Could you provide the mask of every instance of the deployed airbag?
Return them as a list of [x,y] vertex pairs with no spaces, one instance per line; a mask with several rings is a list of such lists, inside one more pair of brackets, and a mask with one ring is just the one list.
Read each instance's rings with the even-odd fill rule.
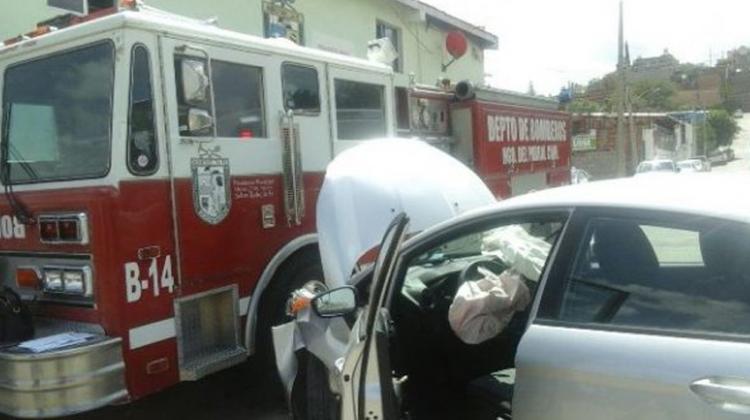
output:
[[513,269],[509,269],[498,275],[483,267],[477,269],[483,276],[480,280],[467,281],[460,286],[449,309],[448,317],[451,328],[462,341],[468,344],[478,344],[488,340],[500,334],[510,321],[515,312],[523,310],[531,301],[530,291],[524,283],[521,274]]

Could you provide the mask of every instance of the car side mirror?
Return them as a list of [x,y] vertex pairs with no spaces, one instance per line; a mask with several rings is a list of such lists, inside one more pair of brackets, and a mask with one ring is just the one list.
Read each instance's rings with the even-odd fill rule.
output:
[[194,105],[198,105],[205,104],[209,97],[209,91],[210,83],[205,62],[200,60],[188,59],[183,59],[181,62],[182,86],[185,104]]
[[342,316],[352,313],[356,310],[358,301],[356,289],[350,286],[344,286],[324,292],[318,295],[311,301],[311,305],[315,313],[322,318],[330,318]]
[[191,135],[197,135],[205,133],[213,127],[214,120],[208,111],[196,108],[190,108],[188,111],[188,129]]

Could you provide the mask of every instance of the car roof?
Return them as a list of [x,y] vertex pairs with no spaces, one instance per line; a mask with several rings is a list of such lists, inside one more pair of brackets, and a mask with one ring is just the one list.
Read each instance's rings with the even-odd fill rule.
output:
[[641,162],[642,163],[672,163],[675,161],[668,159],[652,159],[654,160],[649,160]]
[[750,194],[741,194],[750,182],[750,174],[696,173],[677,176],[673,174],[654,175],[646,178],[640,177],[623,178],[614,180],[596,181],[534,192],[504,200],[463,214],[433,227],[414,237],[415,241],[435,231],[479,217],[490,216],[497,213],[566,208],[591,207],[653,211],[663,211],[692,214],[750,223]]

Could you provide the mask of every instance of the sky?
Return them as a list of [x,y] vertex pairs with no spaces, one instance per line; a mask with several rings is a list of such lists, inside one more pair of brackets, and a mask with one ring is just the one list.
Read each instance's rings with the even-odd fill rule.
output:
[[[485,68],[488,82],[494,87],[526,91],[531,81],[538,94],[555,94],[570,81],[584,84],[594,77],[599,77],[615,69],[617,57],[618,0],[422,0],[427,3],[488,30],[499,37],[498,50],[486,52]],[[679,61],[708,64],[711,58],[715,61],[725,52],[744,44],[750,46],[750,0],[624,0],[625,38],[629,45],[631,59],[660,55],[666,47]]]

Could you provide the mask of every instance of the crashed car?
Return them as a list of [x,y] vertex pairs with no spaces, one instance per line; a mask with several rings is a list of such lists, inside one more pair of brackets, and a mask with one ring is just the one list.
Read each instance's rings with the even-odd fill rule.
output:
[[[600,419],[623,418],[652,419],[740,419],[750,413],[750,343],[750,287],[750,197],[734,194],[748,182],[743,177],[703,175],[605,181],[532,193],[461,214],[406,239],[410,221],[407,213],[396,214],[383,237],[375,265],[354,275],[346,285],[309,293],[309,305],[297,312],[297,320],[275,331],[298,333],[294,347],[277,340],[277,353],[304,352],[305,366],[291,374],[291,366],[279,358],[280,368],[293,395],[297,390],[297,418],[382,419]],[[456,317],[455,305],[466,305],[466,297],[476,301]]]

